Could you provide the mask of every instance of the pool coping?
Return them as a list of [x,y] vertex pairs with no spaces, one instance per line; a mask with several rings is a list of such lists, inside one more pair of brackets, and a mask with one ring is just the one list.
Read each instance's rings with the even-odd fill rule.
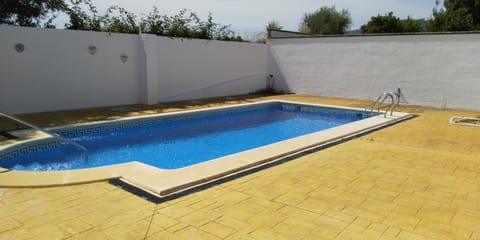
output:
[[[277,161],[288,156],[317,147],[335,142],[384,127],[413,117],[411,113],[393,112],[392,116],[383,117],[383,114],[313,133],[233,154],[190,166],[173,170],[161,169],[139,162],[132,162],[101,167],[85,169],[45,172],[17,171],[0,168],[0,187],[40,187],[57,186],[86,183],[114,179],[119,179],[127,183],[157,196],[162,197],[235,174]],[[267,100],[258,102],[174,112],[124,118],[117,120],[100,122],[109,122],[182,113],[198,112],[213,109],[219,109],[273,102],[277,102],[343,109],[358,110],[363,111],[363,109],[331,105],[304,103],[306,102],[278,100]],[[98,122],[69,125],[61,127],[79,126],[100,123]]]

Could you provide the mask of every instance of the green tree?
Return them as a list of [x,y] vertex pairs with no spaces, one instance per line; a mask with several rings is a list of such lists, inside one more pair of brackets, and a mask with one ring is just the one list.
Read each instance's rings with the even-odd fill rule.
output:
[[231,30],[230,25],[224,25],[214,22],[212,14],[210,12],[206,21],[199,18],[197,14],[186,9],[173,16],[161,15],[158,8],[154,7],[152,12],[147,15],[139,21],[134,13],[130,12],[126,9],[116,5],[108,8],[104,15],[99,15],[96,7],[93,5],[92,0],[69,0],[69,4],[65,4],[64,0],[4,0],[0,2],[0,24],[10,24],[24,26],[31,26],[38,27],[45,19],[49,19],[42,24],[46,27],[55,27],[51,24],[57,13],[64,12],[69,18],[69,22],[64,25],[66,29],[110,32],[127,33],[137,33],[141,30],[146,33],[175,37],[231,41],[244,41],[241,37],[237,35]]
[[[96,8],[90,0],[70,0],[71,4],[64,12],[70,17],[69,23],[65,24],[66,29],[96,31],[110,32],[129,33],[138,33],[139,29],[137,22],[136,15],[119,6],[112,6],[107,9],[105,15],[98,15],[98,12]],[[83,10],[88,8],[88,11]]]
[[101,24],[101,30],[108,32],[131,33],[139,33],[139,25],[137,24],[136,15],[128,11],[124,8],[115,5],[108,8],[106,14],[100,18]]
[[412,19],[411,17],[407,17],[407,19],[402,20],[395,16],[393,12],[389,12],[388,14],[375,16],[371,18],[367,24],[361,26],[362,33],[390,33],[413,32],[419,32],[423,30],[422,24],[424,20],[420,19]]
[[[65,28],[70,29],[77,30],[98,31],[102,31],[101,20],[99,16],[98,17],[98,12],[96,8],[90,0],[70,0],[71,6],[66,9],[65,12],[69,17],[69,23],[65,23]],[[88,9],[89,13],[84,10],[82,10],[86,8]]]
[[53,27],[52,22],[57,16],[58,13],[64,11],[67,6],[63,0],[2,0],[0,3],[0,24],[7,24],[23,26],[38,27],[42,26],[47,27]]
[[480,25],[480,0],[445,0],[444,3],[444,7],[445,5],[446,12],[454,12],[459,11],[458,14],[462,14],[469,15],[475,26],[476,26]]
[[311,13],[306,13],[304,14],[300,28],[300,31],[307,32],[315,34],[344,34],[349,27],[352,21],[349,11],[345,9],[340,10],[342,11],[337,11],[334,6],[329,7],[325,6]]
[[407,19],[401,21],[404,33],[405,32],[421,32],[426,30],[424,26],[425,19],[414,19],[409,16],[408,15]]
[[401,21],[399,18],[393,15],[393,12],[389,12],[388,14],[382,16],[380,15],[372,17],[371,18],[369,22],[365,25],[360,26],[363,33],[394,33],[403,32],[403,29]]
[[432,17],[429,22],[428,29],[435,32],[440,31],[471,31],[476,29],[480,29],[480,0],[444,0],[444,8],[440,7],[439,1],[437,0],[434,8],[433,9]]
[[194,38],[215,40],[236,41],[244,41],[240,36],[236,36],[234,32],[231,30],[229,25],[224,25],[214,22],[212,14],[210,12],[206,21],[201,20],[196,13],[184,9],[177,14],[172,16],[162,15],[159,13],[158,8],[154,7],[153,11],[141,19],[140,25],[143,33],[147,33],[171,37]]

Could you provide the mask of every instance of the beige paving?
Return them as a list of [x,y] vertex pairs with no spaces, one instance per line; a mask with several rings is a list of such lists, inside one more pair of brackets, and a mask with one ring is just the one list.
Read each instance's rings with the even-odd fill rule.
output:
[[[404,111],[419,114],[416,118],[262,171],[163,203],[156,204],[143,199],[105,182],[60,187],[38,188],[0,188],[0,239],[472,239],[480,239],[480,129],[476,127],[457,126],[448,124],[450,116],[479,117],[480,113],[415,107],[402,107]],[[117,113],[102,109],[86,111],[41,114],[26,116],[30,120],[42,125],[54,125],[148,113],[168,110],[159,105],[129,113]],[[358,107],[368,106],[368,102],[290,95],[285,95],[280,99]],[[260,100],[268,97],[245,98],[222,100],[218,99],[189,106],[179,104],[172,110]]]

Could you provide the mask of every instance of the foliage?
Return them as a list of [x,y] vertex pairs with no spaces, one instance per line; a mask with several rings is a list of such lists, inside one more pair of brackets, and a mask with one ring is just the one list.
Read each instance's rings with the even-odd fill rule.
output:
[[379,15],[377,16],[371,17],[370,21],[365,25],[360,26],[363,33],[392,33],[403,32],[403,29],[402,24],[399,18],[393,15],[393,12],[389,12],[389,13],[383,16]]
[[69,5],[62,0],[2,0],[0,3],[0,24],[2,23],[25,26],[40,26],[41,21],[50,16],[44,25],[47,27],[55,27],[51,24],[56,12],[64,12],[69,18],[69,22],[65,24],[65,28],[75,30],[100,31],[107,32],[130,33],[138,33],[142,30],[147,33],[173,37],[192,38],[233,41],[244,41],[241,37],[236,35],[231,29],[229,25],[224,25],[214,22],[211,12],[206,21],[201,20],[196,13],[184,9],[174,16],[160,15],[158,8],[154,7],[152,12],[147,15],[139,21],[135,14],[117,5],[109,7],[104,15],[99,15],[96,7],[93,5],[92,0],[69,0]]
[[9,24],[14,25],[35,27],[39,27],[43,25],[44,27],[53,28],[52,21],[56,18],[58,13],[62,11],[67,7],[63,0],[2,0],[0,3],[0,24]]
[[340,12],[335,9],[335,6],[329,7],[325,6],[311,13],[305,13],[300,27],[300,31],[305,32],[316,34],[344,34],[349,27],[352,21],[350,14],[347,9],[342,9]]
[[423,19],[414,19],[409,16],[405,20],[401,20],[404,32],[420,32],[425,31],[424,22],[426,21]]
[[[70,17],[70,23],[65,24],[65,28],[70,29],[77,30],[100,31],[102,30],[100,17],[97,14],[98,12],[96,8],[90,0],[70,0],[72,6],[68,8],[64,12]],[[88,9],[90,13],[88,13],[83,10],[84,8]]]
[[423,19],[416,20],[409,17],[407,19],[403,20],[395,16],[393,12],[389,12],[389,13],[382,16],[380,15],[371,17],[370,21],[366,24],[361,26],[362,33],[390,33],[413,32],[418,32],[422,31],[422,25]]
[[[138,33],[139,28],[136,19],[136,15],[119,6],[112,6],[107,9],[105,15],[99,15],[97,10],[90,0],[70,0],[71,6],[64,12],[69,16],[70,20],[65,26],[67,29],[110,32],[129,33]],[[83,9],[88,9],[88,13]]]
[[428,29],[433,32],[442,31],[471,31],[476,29],[480,29],[480,0],[444,0],[444,5],[445,9],[440,7],[439,1],[436,1],[436,6],[433,8],[432,19],[430,19]]
[[142,18],[140,25],[143,32],[146,33],[155,34],[164,36],[192,38],[207,39],[233,41],[242,41],[241,36],[235,36],[235,33],[231,30],[229,25],[222,25],[213,21],[213,17],[210,12],[205,22],[201,20],[196,13],[184,9],[177,14],[172,16],[162,15],[159,13],[158,8],[154,7],[153,12],[149,13],[145,18]]
[[267,24],[266,28],[267,32],[269,30],[280,30],[284,28],[276,21],[272,20],[273,21],[269,21]]
[[136,20],[136,15],[119,6],[115,5],[108,8],[105,15],[101,17],[101,26],[102,26],[101,30],[107,32],[130,33],[139,33],[139,27]]
[[456,15],[464,14],[464,16],[468,15],[471,19],[473,23],[474,27],[480,25],[480,0],[445,0],[444,3],[445,9],[446,7],[446,12],[456,12]]

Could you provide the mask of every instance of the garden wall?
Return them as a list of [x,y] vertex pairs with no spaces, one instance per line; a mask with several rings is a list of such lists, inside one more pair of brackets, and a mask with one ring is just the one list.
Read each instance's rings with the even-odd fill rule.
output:
[[[9,113],[15,113],[36,112],[89,107],[137,103],[141,92],[138,83],[140,68],[139,60],[140,56],[138,36],[134,35],[99,33],[80,31],[69,31],[46,29],[15,27],[0,25],[0,110]],[[14,49],[17,43],[24,43],[24,51],[19,53]],[[88,46],[96,46],[97,52],[92,56],[88,50]],[[122,63],[120,57],[123,53],[129,57],[127,63]]]
[[[252,92],[265,87],[266,77],[262,74],[202,91],[190,92],[195,89],[251,74],[266,73],[268,62],[267,53],[269,48],[264,44],[259,44],[198,40],[174,39],[152,35],[121,34],[97,32],[29,28],[0,25],[0,110],[11,114],[60,110],[142,103],[153,104],[164,101],[210,97]],[[19,43],[24,44],[24,52],[17,52],[14,46]],[[89,47],[96,47],[96,53],[89,53]],[[128,57],[124,63],[121,58],[122,54]]]
[[[16,27],[0,24],[0,110],[11,114],[142,103],[153,104],[160,102],[248,93],[265,88],[266,74],[273,73],[275,77],[275,88],[280,91],[332,97],[373,100],[381,93],[401,88],[407,101],[413,104],[441,107],[480,110],[480,34],[450,34],[303,38],[272,38],[267,45],[261,44],[169,38],[145,34],[140,35]],[[19,43],[24,44],[24,52],[17,52],[14,46]],[[88,49],[93,46],[97,49],[93,55]],[[230,83],[216,86],[223,81]],[[128,58],[121,61],[122,54]]]
[[407,101],[413,104],[441,107],[480,110],[480,34],[437,34],[433,35],[364,36],[344,37],[296,38],[270,39],[271,58],[277,68],[277,79],[281,77],[287,91],[303,94],[356,99],[376,99],[378,95],[386,91],[393,91],[400,87]]

